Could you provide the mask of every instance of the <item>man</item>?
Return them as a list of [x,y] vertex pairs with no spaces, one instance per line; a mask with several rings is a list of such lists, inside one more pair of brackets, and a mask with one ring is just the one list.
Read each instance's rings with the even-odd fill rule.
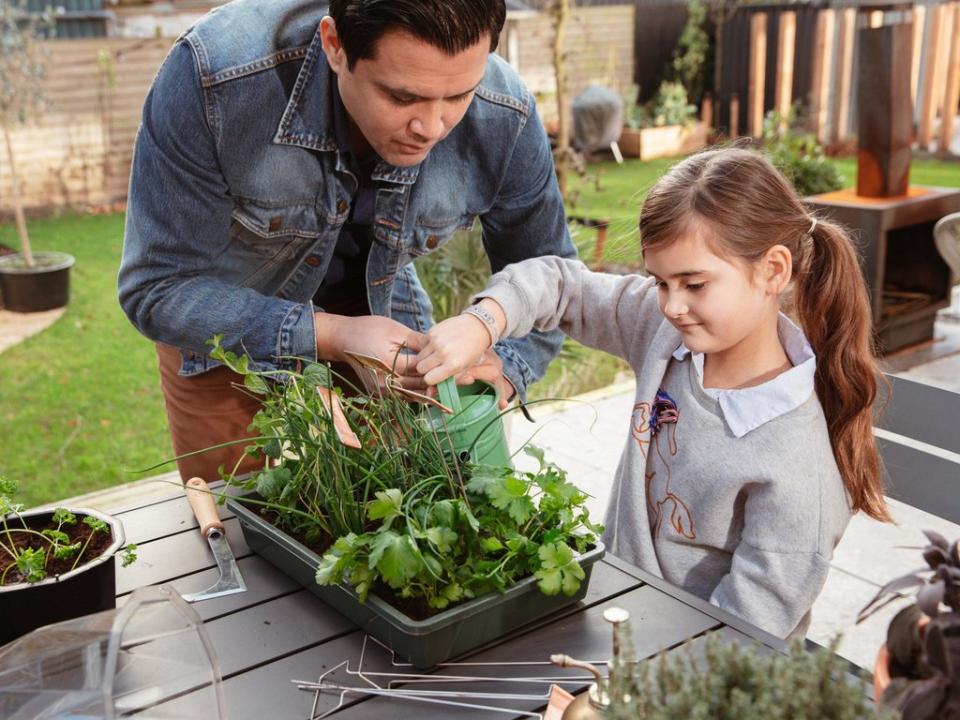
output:
[[[134,326],[157,343],[161,379],[175,453],[182,454],[246,436],[257,401],[231,387],[238,377],[206,357],[206,340],[222,333],[224,348],[249,354],[256,369],[292,368],[300,359],[344,362],[346,349],[392,361],[401,346],[417,350],[431,321],[431,305],[417,278],[411,260],[443,245],[456,230],[482,223],[484,245],[494,271],[527,257],[548,254],[573,255],[548,143],[531,96],[511,68],[493,54],[505,16],[504,0],[332,0],[329,11],[308,0],[235,0],[203,18],[177,42],[162,66],[146,99],[133,162],[119,297]],[[560,347],[561,337],[552,332],[499,343],[467,374],[499,384],[504,399],[525,393]],[[231,470],[243,451],[236,445],[180,460],[181,477],[215,477],[219,464]],[[423,387],[411,361],[397,365],[407,387]]]

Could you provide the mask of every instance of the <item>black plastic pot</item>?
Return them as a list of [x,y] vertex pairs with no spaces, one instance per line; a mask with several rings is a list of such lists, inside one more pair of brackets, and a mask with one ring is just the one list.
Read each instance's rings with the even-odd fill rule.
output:
[[54,309],[65,306],[69,301],[69,284],[70,268],[74,265],[75,259],[66,253],[48,252],[38,252],[33,254],[37,265],[32,267],[26,266],[22,254],[7,255],[0,257],[0,298],[5,309],[16,312],[36,312]]
[[354,590],[347,586],[319,586],[314,579],[321,557],[265,520],[238,500],[228,499],[227,506],[237,516],[249,547],[357,625],[361,630],[384,643],[399,655],[405,657],[417,668],[427,668],[480,646],[535,620],[581,600],[586,593],[593,564],[601,559],[605,551],[602,542],[579,558],[586,575],[575,596],[546,596],[540,590],[534,577],[528,577],[507,589],[503,594],[494,592],[448,609],[424,620],[414,620],[371,593],[364,604],[360,603]]
[[[101,555],[82,566],[54,578],[48,578],[38,583],[22,583],[15,585],[0,586],[0,646],[39,627],[116,607],[115,566],[114,555],[125,543],[124,531],[120,520],[91,509],[67,508],[78,517],[92,516],[109,524],[113,541]],[[50,509],[20,513],[23,518],[51,515]]]

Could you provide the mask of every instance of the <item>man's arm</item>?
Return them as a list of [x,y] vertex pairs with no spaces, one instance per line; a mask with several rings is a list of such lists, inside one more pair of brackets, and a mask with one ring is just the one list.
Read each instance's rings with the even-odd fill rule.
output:
[[216,129],[205,112],[206,103],[194,55],[188,43],[179,42],[164,63],[146,99],[133,160],[123,255],[119,278],[119,302],[134,325],[150,339],[199,353],[206,352],[205,340],[222,333],[224,348],[248,353],[259,366],[271,367],[288,365],[289,361],[277,359],[286,356],[316,359],[313,305],[270,297],[216,278],[217,261],[228,249],[233,202],[218,162]]
[[[513,263],[531,257],[551,255],[573,258],[577,255],[568,231],[563,203],[556,178],[550,145],[531,97],[529,116],[516,140],[504,180],[493,207],[481,217],[484,244],[494,273]],[[525,398],[528,385],[543,377],[547,366],[560,350],[564,335],[558,331],[543,332],[535,331],[523,338],[502,340],[494,348],[503,362],[503,373],[518,392],[521,399]]]

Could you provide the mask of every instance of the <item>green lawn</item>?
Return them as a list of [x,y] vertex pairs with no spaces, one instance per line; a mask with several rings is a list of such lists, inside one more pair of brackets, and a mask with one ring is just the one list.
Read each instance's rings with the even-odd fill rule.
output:
[[[154,346],[132,328],[116,302],[116,279],[122,246],[123,220],[122,214],[95,216],[69,216],[29,223],[34,249],[66,251],[77,258],[71,276],[72,299],[64,316],[47,330],[0,354],[0,441],[4,450],[0,459],[0,472],[20,482],[23,503],[35,504],[137,479],[128,470],[145,467],[172,455],[157,377]],[[0,242],[17,248],[16,233],[11,225],[0,226]]]
[[[132,328],[117,305],[115,288],[122,243],[123,215],[72,215],[30,222],[31,236],[37,250],[61,250],[78,258],[72,276],[72,299],[64,317],[49,329],[0,355],[0,473],[20,481],[23,492],[22,502],[37,504],[140,478],[130,470],[146,467],[172,455],[158,384],[153,346]],[[622,263],[639,260],[636,232],[637,217],[644,195],[674,159],[645,163],[634,161],[619,166],[612,162],[591,165],[587,178],[573,181],[581,193],[570,214],[606,218],[612,221],[604,261]],[[569,395],[610,381],[623,365],[608,357],[568,345],[563,362],[553,363],[547,381],[532,389],[532,397]],[[920,160],[912,164],[912,183],[960,187],[960,164]],[[589,261],[595,233],[582,229],[576,238]],[[0,225],[0,243],[18,246],[13,225]],[[854,182],[854,160],[839,160],[849,185]]]

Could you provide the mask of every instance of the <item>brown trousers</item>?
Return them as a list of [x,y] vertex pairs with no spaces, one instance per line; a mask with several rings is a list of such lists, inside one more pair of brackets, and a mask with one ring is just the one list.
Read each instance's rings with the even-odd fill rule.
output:
[[[260,408],[259,401],[233,385],[242,385],[242,377],[222,366],[197,376],[187,377],[179,376],[180,356],[176,348],[156,343],[160,379],[174,452],[178,456],[222,443],[257,435],[247,430],[252,418]],[[183,482],[195,476],[211,482],[219,478],[218,469],[222,464],[227,472],[233,471],[238,460],[242,458],[238,473],[249,472],[263,466],[263,461],[244,455],[244,444],[236,444],[180,459],[176,462]]]

